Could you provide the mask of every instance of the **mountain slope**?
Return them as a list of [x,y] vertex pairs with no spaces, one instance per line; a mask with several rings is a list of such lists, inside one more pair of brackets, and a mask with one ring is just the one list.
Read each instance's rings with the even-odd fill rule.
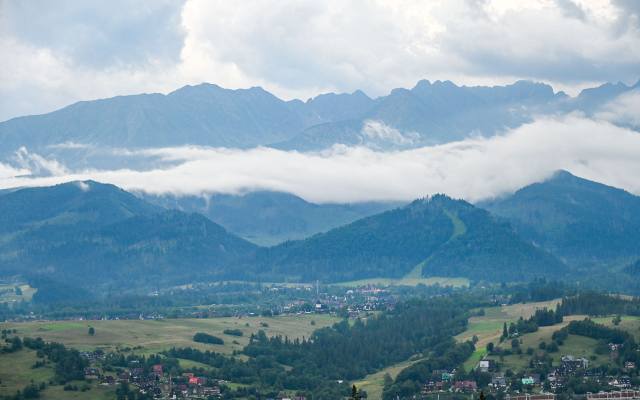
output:
[[394,203],[317,204],[313,204],[289,193],[260,191],[239,195],[229,195],[219,194],[205,197],[199,196],[152,196],[144,195],[144,199],[150,202],[167,208],[202,214],[234,234],[260,245],[274,245],[287,240],[302,239],[380,212],[385,211],[398,205]]
[[560,171],[547,181],[530,185],[505,198],[482,204],[484,208],[509,219],[520,233],[527,238],[574,263],[612,261],[640,255],[640,198],[622,190],[577,177],[565,171]]
[[[23,146],[44,156],[58,159],[69,165],[111,167],[132,161],[122,155],[114,162],[115,155],[104,151],[104,147],[139,148],[193,145],[246,148],[262,145],[270,145],[277,148],[301,150],[319,150],[339,144],[372,146],[384,150],[449,142],[473,135],[490,135],[531,121],[534,116],[576,110],[592,113],[616,96],[634,89],[623,84],[607,84],[598,88],[586,89],[576,98],[570,98],[561,92],[555,93],[549,85],[519,80],[512,85],[489,87],[474,87],[458,86],[449,81],[430,82],[423,79],[411,89],[394,89],[388,95],[372,99],[359,90],[349,94],[322,94],[305,102],[298,100],[284,101],[261,88],[230,90],[211,84],[186,86],[168,94],[142,94],[79,102],[48,114],[19,117],[0,123],[0,159],[10,157]],[[398,132],[390,137],[405,136],[401,142],[380,140],[390,128]],[[364,127],[372,120],[383,129],[369,131]]]
[[494,218],[488,213],[465,202],[440,195],[427,200],[418,200],[407,206],[369,217],[302,241],[288,242],[272,248],[259,250],[257,258],[262,273],[283,276],[291,279],[340,281],[376,277],[399,277],[405,275],[417,265],[423,263],[423,276],[451,276],[502,281],[531,279],[532,277],[563,273],[565,266],[555,258],[520,239],[507,224]]
[[17,190],[7,191],[0,201],[0,232],[9,232],[32,228],[43,225],[61,225],[93,227],[102,226],[134,216],[149,215],[160,211],[160,208],[142,201],[133,195],[114,186],[91,181],[62,184],[47,188],[28,188]]
[[227,232],[223,228],[200,215],[173,211],[165,211],[111,185],[105,185],[94,182],[75,182],[47,188],[23,189],[0,196],[0,210],[6,223],[0,233],[0,274],[37,275],[82,286],[95,288],[114,284],[120,287],[146,287],[150,285],[175,284],[199,278],[213,279],[225,276],[237,277],[241,272],[234,267],[239,259],[255,251],[256,246]]
[[157,94],[146,94],[116,97],[102,100],[80,102],[48,114],[15,118],[0,124],[0,154],[7,154],[23,146],[40,151],[46,151],[49,146],[68,142],[99,146],[135,148],[173,146],[188,144],[233,147],[251,147],[287,139],[307,126],[306,117],[293,110],[289,104],[259,88],[232,90],[209,84],[186,86],[167,95]]
[[[453,141],[472,135],[490,135],[505,129],[515,127],[531,120],[534,114],[546,112],[565,99],[566,95],[559,93],[555,94],[549,85],[525,81],[519,81],[511,85],[491,87],[474,87],[458,86],[449,81],[437,81],[432,83],[423,79],[412,89],[393,89],[389,95],[377,99],[370,109],[359,118],[312,126],[290,140],[274,145],[279,148],[305,150],[317,150],[339,143],[351,145],[368,144],[366,121],[376,121],[396,130],[407,137],[400,147],[415,147]],[[398,147],[398,143],[386,143],[386,147]],[[381,143],[375,143],[379,148]]]

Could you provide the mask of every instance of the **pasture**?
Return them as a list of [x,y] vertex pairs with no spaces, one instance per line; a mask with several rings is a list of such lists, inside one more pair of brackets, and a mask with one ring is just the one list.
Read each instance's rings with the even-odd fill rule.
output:
[[[37,359],[35,351],[26,349],[7,354],[3,353],[0,354],[0,397],[6,396],[15,395],[17,390],[21,390],[32,381],[37,384],[44,382],[47,383],[53,378],[54,374],[52,366],[48,365],[38,368],[32,368]],[[115,398],[114,389],[101,386],[95,383],[89,384],[90,390],[85,392],[75,391],[64,391],[62,386],[48,386],[41,393],[40,399],[49,400],[84,399],[90,398],[98,400]],[[71,382],[78,387],[85,385],[85,382]]]
[[[340,320],[336,317],[323,314],[304,314],[294,316],[226,318],[192,319],[134,320],[78,321],[42,321],[0,324],[0,329],[16,329],[18,336],[41,337],[46,341],[60,342],[70,347],[85,351],[100,348],[105,350],[126,349],[133,349],[136,353],[147,354],[158,352],[174,347],[190,347],[230,354],[235,350],[240,350],[248,343],[250,335],[262,329],[270,336],[281,335],[291,338],[309,337],[314,330],[331,325]],[[220,337],[225,341],[223,345],[206,344],[193,342],[192,337],[197,332],[204,332]],[[224,329],[238,329],[244,333],[241,337],[223,334]],[[95,327],[95,336],[88,335],[89,326]]]

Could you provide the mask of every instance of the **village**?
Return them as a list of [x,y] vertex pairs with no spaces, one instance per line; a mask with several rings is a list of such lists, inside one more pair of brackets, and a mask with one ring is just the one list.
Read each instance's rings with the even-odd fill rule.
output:
[[[560,364],[543,377],[538,373],[532,373],[524,372],[516,374],[511,371],[499,372],[497,363],[492,360],[486,359],[479,361],[475,371],[481,378],[477,380],[465,379],[456,379],[458,370],[438,370],[433,372],[433,378],[424,384],[421,393],[423,398],[430,398],[434,395],[450,393],[459,393],[476,394],[482,390],[484,394],[492,394],[498,398],[517,400],[554,400],[559,393],[563,393],[570,381],[578,381],[584,384],[594,384],[608,389],[594,393],[587,392],[585,398],[590,399],[603,399],[607,398],[626,399],[635,399],[640,398],[640,386],[637,379],[632,379],[631,375],[637,375],[635,362],[626,362],[623,368],[618,375],[604,374],[597,369],[590,369],[590,363],[588,359],[567,354],[560,357]],[[478,381],[489,379],[486,383]],[[616,345],[611,344],[611,348],[615,349]]]

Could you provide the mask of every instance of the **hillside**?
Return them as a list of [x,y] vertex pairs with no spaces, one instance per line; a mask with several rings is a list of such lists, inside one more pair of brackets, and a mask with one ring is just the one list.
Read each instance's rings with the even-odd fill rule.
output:
[[[329,147],[335,143],[354,145],[369,145],[377,148],[416,147],[438,143],[444,143],[464,138],[472,133],[490,135],[506,128],[511,128],[530,121],[533,114],[547,111],[564,101],[566,96],[560,93],[555,94],[550,86],[534,82],[520,81],[511,85],[490,87],[474,87],[458,86],[449,81],[432,81],[422,80],[412,89],[395,88],[389,95],[379,98],[360,118],[335,122],[312,126],[290,140],[274,145],[278,148],[304,150],[315,150]],[[393,128],[406,137],[400,144],[392,139],[382,143],[379,136],[368,132],[363,127],[366,121],[378,121]]]
[[292,194],[280,192],[259,191],[238,195],[219,194],[207,196],[158,196],[142,195],[145,200],[166,208],[202,214],[236,235],[260,245],[274,245],[287,240],[302,239],[352,222],[358,219],[393,208],[398,203],[314,204]]
[[577,177],[565,171],[560,171],[546,181],[530,185],[504,198],[482,204],[488,210],[509,219],[522,236],[542,246],[572,263],[610,262],[640,256],[640,198],[620,189]]
[[488,213],[461,200],[454,200],[439,194],[429,199],[415,201],[408,206],[385,212],[301,241],[295,241],[259,251],[257,264],[261,266],[260,273],[292,279],[338,281],[377,277],[401,277],[422,263],[423,276],[450,276],[499,281],[527,280],[537,276],[561,275],[565,270],[565,266],[551,255],[521,240],[506,223],[497,220]]
[[0,272],[4,275],[18,274],[45,278],[91,288],[113,284],[118,286],[175,284],[199,277],[213,278],[228,275],[238,276],[237,270],[228,269],[239,258],[256,250],[254,245],[226,232],[223,228],[200,215],[173,211],[165,211],[113,186],[90,182],[75,182],[47,188],[22,189],[2,196],[0,202],[3,219],[0,247]]

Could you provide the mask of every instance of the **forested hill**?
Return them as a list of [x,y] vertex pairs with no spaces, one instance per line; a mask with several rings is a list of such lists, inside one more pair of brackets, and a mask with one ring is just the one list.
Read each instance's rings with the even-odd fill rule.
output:
[[114,287],[162,287],[197,281],[209,281],[225,279],[309,281],[317,279],[330,282],[367,278],[401,277],[412,271],[428,276],[464,277],[476,280],[509,281],[524,281],[541,276],[561,276],[566,267],[554,257],[522,240],[514,233],[509,224],[466,202],[441,195],[414,201],[410,205],[365,218],[304,240],[292,241],[270,248],[261,248],[232,234],[200,214],[166,210],[152,205],[114,186],[89,181],[69,183],[46,188],[21,189],[0,195],[0,274],[5,277],[17,274],[56,281],[92,289]]
[[261,273],[302,280],[322,279],[328,281],[340,281],[376,277],[401,277],[421,265],[423,276],[447,276],[500,281],[522,281],[538,276],[561,276],[567,268],[558,259],[520,239],[506,222],[497,219],[487,212],[461,200],[455,200],[443,195],[437,195],[427,199],[417,200],[407,206],[366,218],[305,240],[288,242],[281,245],[259,251],[257,263]]
[[89,181],[67,183],[51,187],[16,190],[0,196],[0,276],[18,275],[43,278],[91,288],[113,285],[119,287],[173,285],[198,279],[214,279],[224,277],[238,277],[237,260],[255,251],[256,246],[227,232],[220,226],[198,214],[190,214],[177,211],[166,211],[150,204],[114,186]]
[[535,242],[572,263],[612,261],[621,258],[627,260],[640,256],[640,198],[620,189],[577,177],[565,171],[560,171],[547,181],[530,185],[505,198],[480,205],[496,214],[508,218],[520,234],[527,239]]

